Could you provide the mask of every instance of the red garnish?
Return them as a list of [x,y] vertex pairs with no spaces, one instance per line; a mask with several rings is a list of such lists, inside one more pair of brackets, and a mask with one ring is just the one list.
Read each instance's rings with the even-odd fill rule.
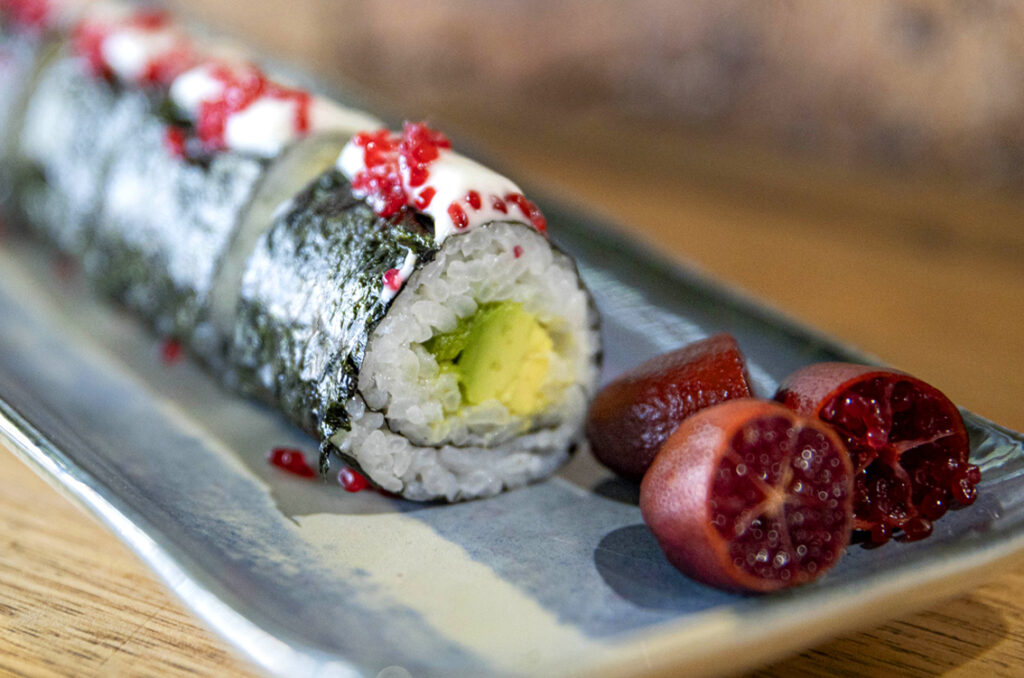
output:
[[523,253],[523,249],[520,245],[516,245],[513,249],[514,258],[518,258],[517,259],[521,257]]
[[178,126],[170,125],[165,129],[164,143],[165,147],[172,156],[182,160],[186,157],[186,135],[185,130]]
[[454,202],[449,205],[447,212],[457,230],[463,230],[467,228],[469,224],[469,219],[464,209],[457,203]]
[[802,416],[774,402],[740,398],[702,410],[683,422],[664,444],[642,481],[640,496],[641,513],[671,563],[687,575],[713,586],[730,590],[768,592],[811,581],[838,562],[849,540],[852,520],[853,470],[849,456],[836,432],[816,418]]
[[801,414],[817,416],[834,427],[848,448],[856,470],[855,529],[877,546],[895,535],[907,542],[927,537],[932,532],[932,522],[942,517],[949,508],[974,503],[981,475],[978,467],[969,463],[969,440],[960,412],[944,394],[919,379],[895,370],[843,363],[821,363],[802,368],[788,378],[775,397]]
[[75,53],[85,58],[94,76],[109,78],[113,75],[106,63],[102,49],[103,43],[111,30],[111,26],[101,21],[87,19],[79,21],[73,31],[71,41],[72,47]]
[[410,187],[417,187],[425,183],[429,175],[428,165],[438,158],[441,149],[449,149],[451,145],[450,141],[441,133],[428,127],[425,123],[407,123],[403,127],[403,131],[399,146],[399,162],[408,172]]
[[140,77],[140,84],[167,87],[180,75],[194,66],[200,60],[190,43],[182,39],[171,49],[158,56],[148,63],[146,69]]
[[399,212],[409,201],[404,188],[398,164],[398,139],[386,129],[375,132],[360,133],[355,136],[353,142],[364,149],[364,169],[353,178],[352,183],[353,190],[356,195],[367,199],[375,213],[383,217],[389,217]]
[[465,200],[470,207],[475,210],[479,210],[481,208],[482,204],[481,198],[478,192],[471,190],[466,194]]
[[436,190],[432,187],[425,187],[418,195],[415,202],[417,208],[421,210],[428,208],[436,193]]
[[[450,141],[441,133],[431,129],[423,123],[406,123],[400,136],[385,130],[355,135],[354,143],[364,149],[364,168],[352,180],[353,191],[359,196],[367,199],[376,213],[383,217],[390,217],[410,203],[410,196],[406,191],[402,176],[403,169],[408,173],[410,189],[424,185],[429,176],[428,165],[439,157],[440,150],[450,148]],[[413,203],[420,209],[427,209],[436,192],[434,188],[428,187],[422,191]]]
[[392,268],[387,270],[383,275],[384,286],[393,291],[397,291],[400,289],[402,282],[400,276],[400,270]]
[[303,452],[297,449],[280,447],[273,449],[268,459],[270,463],[286,471],[305,478],[313,478],[317,475],[313,468],[306,462]]
[[222,84],[223,88],[217,99],[205,100],[200,104],[196,125],[198,137],[206,149],[212,151],[224,149],[226,145],[225,134],[228,118],[232,115],[246,109],[256,101],[263,97],[296,102],[294,129],[299,135],[309,131],[309,110],[312,99],[310,94],[303,90],[289,88],[269,80],[261,70],[251,65],[239,68],[230,68],[225,65],[219,65],[211,69],[210,76]]
[[182,345],[177,339],[171,338],[167,338],[163,343],[161,347],[161,358],[163,363],[169,365],[177,363],[182,358]]
[[357,492],[369,488],[370,484],[365,477],[356,471],[348,467],[343,467],[338,474],[338,481],[347,492]]
[[502,213],[507,213],[507,205],[500,197],[494,196],[492,201],[492,205],[493,209]]
[[620,475],[639,480],[650,465],[662,444],[683,421],[703,408],[731,399],[751,396],[744,359],[734,338],[727,334],[720,334],[690,344],[647,361],[620,376],[600,390],[593,402],[587,416],[586,431],[594,457]]
[[539,232],[545,233],[547,229],[546,219],[537,206],[522,195],[523,194],[513,193],[504,197],[506,201],[515,205],[519,208],[522,213]]

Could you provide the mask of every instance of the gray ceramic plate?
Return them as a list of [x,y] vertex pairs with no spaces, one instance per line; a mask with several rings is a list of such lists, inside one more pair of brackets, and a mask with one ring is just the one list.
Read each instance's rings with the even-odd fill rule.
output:
[[[719,673],[743,668],[964,589],[1024,550],[1024,455],[1020,436],[968,414],[975,462],[984,468],[979,502],[942,520],[930,540],[869,551],[853,547],[837,569],[813,585],[767,597],[741,597],[706,588],[683,577],[668,564],[641,520],[634,486],[615,480],[583,452],[554,479],[492,499],[451,506],[413,504],[368,492],[348,494],[334,482],[309,481],[282,473],[265,462],[270,447],[293,444],[314,454],[315,445],[271,411],[224,391],[193,363],[162,364],[158,341],[131,318],[91,298],[79,280],[59,281],[48,255],[10,235],[0,245],[0,429],[23,459],[116,532],[201,618],[272,674],[306,676],[640,675],[655,670]],[[771,393],[778,378],[811,361],[864,357],[633,245],[613,231],[544,202],[556,239],[578,259],[605,318],[606,375],[711,332],[729,331],[739,339],[761,393]]]

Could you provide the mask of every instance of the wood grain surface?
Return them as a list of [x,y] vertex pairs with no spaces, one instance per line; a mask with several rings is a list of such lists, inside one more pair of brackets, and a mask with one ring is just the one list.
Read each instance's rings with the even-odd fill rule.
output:
[[[622,130],[599,120],[499,120],[482,110],[436,108],[414,114],[451,124],[499,161],[506,171],[604,213],[675,258],[693,263],[795,316],[936,384],[962,405],[1011,428],[1024,431],[1024,339],[1024,198],[934,178],[832,168],[702,139],[663,135],[656,129]],[[0,673],[27,676],[258,675],[258,671],[199,624],[117,539],[55,492],[6,451],[0,456]],[[758,676],[1024,676],[1024,566],[1018,566],[968,595],[855,634],[844,636],[758,671]]]

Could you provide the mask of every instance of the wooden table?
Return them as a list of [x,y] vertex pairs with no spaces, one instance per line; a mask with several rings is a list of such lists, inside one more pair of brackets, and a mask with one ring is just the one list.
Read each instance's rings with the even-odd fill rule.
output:
[[[672,256],[691,261],[796,316],[940,386],[958,403],[1014,429],[1024,430],[1024,340],[1024,199],[943,183],[941,179],[914,180],[819,168],[695,139],[668,138],[649,130],[642,137],[626,136],[603,123],[496,125],[491,119],[464,113],[449,115],[513,174],[548,185],[613,217]],[[258,671],[201,626],[125,547],[4,451],[0,459],[0,672],[21,675],[255,675]],[[1024,675],[1024,566],[1019,566],[970,594],[863,632],[845,636],[761,670],[762,676]]]

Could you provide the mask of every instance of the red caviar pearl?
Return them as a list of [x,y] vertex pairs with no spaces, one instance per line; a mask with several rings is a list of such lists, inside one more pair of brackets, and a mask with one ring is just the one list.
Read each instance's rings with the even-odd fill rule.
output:
[[475,210],[479,210],[482,205],[480,194],[476,191],[471,190],[467,194],[465,199],[469,206]]
[[268,459],[271,464],[296,475],[307,478],[313,478],[317,475],[314,470],[306,461],[302,452],[298,449],[278,447],[273,449]]
[[531,223],[539,232],[546,233],[546,219],[536,205],[527,199],[521,194],[515,192],[504,197],[506,201],[517,206],[524,216],[528,218]]
[[161,347],[161,359],[163,363],[168,365],[176,363],[181,359],[182,353],[182,345],[178,340],[171,338],[167,338],[163,343]]
[[523,253],[523,249],[520,245],[515,245],[513,249],[514,258],[518,258],[517,259],[521,257]]
[[370,484],[364,476],[349,467],[342,468],[338,475],[338,481],[347,492],[357,492],[369,488]]
[[416,207],[421,210],[425,210],[430,204],[436,194],[436,190],[432,187],[427,187],[419,193],[416,199]]
[[469,224],[468,216],[462,207],[458,203],[452,202],[447,211],[454,224],[456,229],[463,230],[467,228]]
[[401,286],[400,271],[397,269],[392,268],[387,270],[383,275],[383,279],[385,286],[393,291],[398,291]]
[[492,205],[493,209],[502,213],[507,213],[507,206],[503,200],[500,197],[494,196],[492,201]]
[[181,159],[186,158],[186,135],[184,129],[173,125],[167,127],[165,132],[164,141],[165,147],[172,156]]

